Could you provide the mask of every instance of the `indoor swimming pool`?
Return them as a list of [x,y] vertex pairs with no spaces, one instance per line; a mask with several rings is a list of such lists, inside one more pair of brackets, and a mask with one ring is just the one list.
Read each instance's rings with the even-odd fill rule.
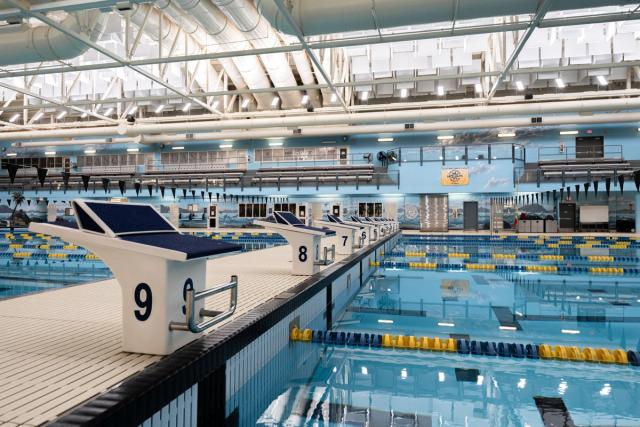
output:
[[[623,238],[525,238],[513,236],[433,237],[402,236],[395,247],[373,263],[372,275],[361,285],[334,296],[334,320],[326,335],[321,336],[329,325],[324,317],[311,323],[315,335],[306,342],[294,341],[233,396],[246,411],[237,414],[239,425],[300,426],[493,426],[497,427],[580,426],[640,426],[639,388],[640,369],[627,359],[584,361],[583,353],[570,353],[575,347],[585,352],[603,349],[637,352],[640,348],[640,290],[634,269],[638,267],[637,242]],[[453,343],[453,349],[434,352],[421,347],[421,337],[436,337]],[[525,266],[569,266],[577,271],[533,271]],[[494,266],[511,266],[484,271],[467,267],[480,262]],[[625,273],[590,270],[596,266],[601,269],[624,267]],[[415,337],[417,344],[400,343],[398,336]],[[256,394],[262,381],[268,381],[272,389]],[[434,263],[433,269],[415,268],[415,263]],[[527,345],[541,354],[530,355]],[[548,344],[553,355],[544,355]],[[364,334],[371,338],[363,346]],[[487,351],[485,342],[496,351]]]

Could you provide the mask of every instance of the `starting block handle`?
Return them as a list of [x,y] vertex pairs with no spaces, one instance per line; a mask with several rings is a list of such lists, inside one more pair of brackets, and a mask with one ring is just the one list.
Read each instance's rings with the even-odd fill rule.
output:
[[[336,252],[336,248],[334,243],[330,248],[326,246],[322,249],[324,249],[324,255],[323,259],[318,262],[317,265],[327,265],[332,264],[335,260]],[[331,259],[329,259],[329,253],[331,253]]]
[[[233,315],[237,306],[238,280],[237,275],[232,275],[229,283],[223,284],[216,287],[197,292],[192,289],[186,290],[185,317],[185,322],[170,322],[169,327],[170,330],[190,331],[194,333],[200,333],[226,319]],[[197,324],[195,317],[195,305],[196,301],[227,291],[230,290],[230,298],[228,310],[220,312],[203,309],[200,310],[199,317],[212,317],[208,320]]]

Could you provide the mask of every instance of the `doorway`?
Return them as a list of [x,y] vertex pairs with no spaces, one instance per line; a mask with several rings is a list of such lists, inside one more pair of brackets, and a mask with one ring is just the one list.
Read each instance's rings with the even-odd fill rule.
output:
[[478,202],[474,201],[465,201],[463,204],[463,224],[464,230],[473,231],[478,231]]

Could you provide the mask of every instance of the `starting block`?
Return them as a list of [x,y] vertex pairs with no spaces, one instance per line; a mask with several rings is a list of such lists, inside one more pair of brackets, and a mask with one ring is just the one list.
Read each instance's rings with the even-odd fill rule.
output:
[[[237,298],[237,276],[232,276],[230,282],[208,289],[205,285],[207,258],[242,250],[238,245],[182,234],[156,210],[151,205],[75,200],[73,206],[77,224],[69,223],[64,224],[30,223],[30,231],[53,235],[86,248],[96,254],[113,272],[122,289],[123,349],[129,352],[165,355],[200,337],[203,331],[231,316],[235,310]],[[230,302],[226,311],[216,312],[204,309],[204,299],[228,291],[230,295]]]
[[[254,224],[273,230],[284,237],[289,243],[292,249],[292,271],[294,275],[311,275],[319,272],[321,266],[331,264],[335,259],[336,249],[334,244],[330,246],[322,244],[323,239],[334,237],[336,232],[325,228],[321,228],[306,226],[303,222],[290,212],[277,211],[265,220],[255,220]],[[328,257],[331,252],[331,258]]]
[[343,222],[338,216],[329,214],[327,215],[328,221],[315,221],[314,224],[317,224],[325,228],[335,231],[337,240],[336,247],[337,253],[343,255],[351,255],[358,249],[363,248],[366,241],[366,232],[363,225],[349,225]]

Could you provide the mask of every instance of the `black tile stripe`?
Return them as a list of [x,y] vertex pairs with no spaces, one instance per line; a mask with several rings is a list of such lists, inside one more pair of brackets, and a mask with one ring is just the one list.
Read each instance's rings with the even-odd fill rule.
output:
[[[224,382],[222,397],[216,391],[219,378],[209,378],[212,373],[224,366],[226,361],[334,281],[347,272],[362,259],[373,253],[377,258],[378,250],[399,234],[397,232],[378,241],[375,245],[347,258],[323,271],[306,279],[286,292],[296,294],[288,299],[270,299],[252,310],[171,354],[113,389],[103,393],[81,405],[49,424],[58,427],[85,426],[137,426],[147,419],[194,384],[199,382],[198,401],[206,405],[214,405],[214,399],[222,402],[222,416],[224,416]],[[208,420],[199,420],[199,426],[214,425]],[[205,409],[199,405],[198,411]]]
[[518,330],[522,330],[522,328],[518,321],[509,307],[497,306],[491,306],[495,315],[501,326],[510,327],[514,327]]
[[570,415],[562,398],[556,397],[548,397],[536,396],[533,398],[544,423],[545,427],[576,427]]

